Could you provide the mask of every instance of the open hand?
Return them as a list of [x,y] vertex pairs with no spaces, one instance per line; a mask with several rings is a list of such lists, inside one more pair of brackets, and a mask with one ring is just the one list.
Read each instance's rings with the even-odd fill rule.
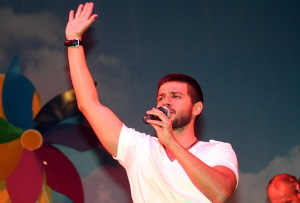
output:
[[80,4],[77,9],[77,10],[74,16],[74,10],[69,11],[69,20],[66,27],[65,33],[68,40],[73,39],[82,39],[83,34],[96,19],[99,16],[96,14],[92,14],[94,5],[94,3],[90,2],[88,2],[84,5]]

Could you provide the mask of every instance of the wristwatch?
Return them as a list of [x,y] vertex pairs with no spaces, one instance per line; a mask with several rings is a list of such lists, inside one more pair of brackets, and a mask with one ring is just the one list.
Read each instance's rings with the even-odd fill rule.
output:
[[75,47],[78,46],[83,45],[82,41],[81,41],[78,39],[74,39],[70,40],[66,40],[64,43],[64,44],[66,47],[75,46]]

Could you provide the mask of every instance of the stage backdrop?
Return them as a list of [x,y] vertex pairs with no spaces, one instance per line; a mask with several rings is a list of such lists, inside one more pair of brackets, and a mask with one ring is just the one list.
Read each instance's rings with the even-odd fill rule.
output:
[[[215,139],[231,143],[237,154],[239,162],[240,181],[238,188],[230,202],[252,203],[266,202],[265,188],[269,179],[277,173],[289,173],[300,177],[300,104],[300,42],[299,38],[300,24],[300,1],[296,0],[283,1],[279,0],[268,1],[254,0],[250,1],[166,0],[124,0],[120,1],[96,0],[95,11],[100,16],[85,36],[84,42],[89,65],[103,103],[110,107],[122,120],[126,125],[153,134],[153,130],[141,121],[146,110],[155,107],[156,82],[162,76],[168,73],[183,73],[195,77],[203,88],[205,99],[204,111],[198,129],[201,140]],[[64,32],[69,10],[74,9],[84,1],[64,0],[41,1],[37,0],[1,0],[0,5],[0,73],[5,74],[14,55],[20,56],[20,66],[23,73],[33,84],[39,93],[42,106],[55,96],[71,88],[65,49],[63,43],[65,39]],[[71,159],[78,171],[82,181],[86,202],[120,202],[127,198],[126,179],[121,168],[108,166],[104,160],[105,152],[98,147],[84,152],[79,152],[65,146],[57,145],[60,150]],[[71,202],[68,198],[53,191],[54,202]]]

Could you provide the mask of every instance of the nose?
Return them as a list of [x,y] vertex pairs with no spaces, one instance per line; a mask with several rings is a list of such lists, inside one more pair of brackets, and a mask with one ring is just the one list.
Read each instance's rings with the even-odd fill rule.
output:
[[166,96],[163,101],[162,104],[162,105],[167,107],[171,107],[171,102],[170,97]]

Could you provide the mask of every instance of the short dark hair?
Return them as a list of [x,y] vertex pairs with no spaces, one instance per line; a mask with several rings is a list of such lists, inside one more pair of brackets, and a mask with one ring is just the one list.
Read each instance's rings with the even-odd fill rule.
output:
[[172,73],[174,74],[169,74],[163,77],[158,81],[158,84],[157,93],[159,89],[164,83],[171,82],[177,82],[186,83],[188,87],[188,93],[191,98],[193,104],[194,104],[200,101],[203,103],[203,94],[202,90],[200,86],[196,80],[190,76],[182,74],[176,73]]

